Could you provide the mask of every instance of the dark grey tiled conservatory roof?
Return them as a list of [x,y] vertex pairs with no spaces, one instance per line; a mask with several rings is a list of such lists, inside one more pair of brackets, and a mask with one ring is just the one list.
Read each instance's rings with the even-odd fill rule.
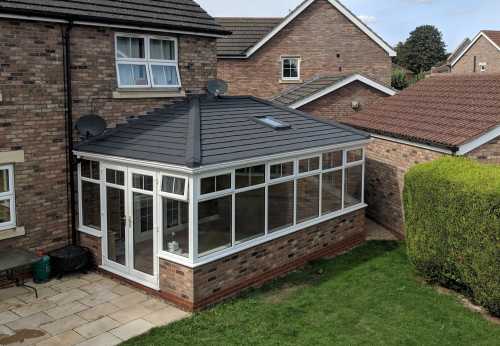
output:
[[64,1],[56,0],[2,0],[0,4],[0,12],[44,17],[46,16],[55,18],[112,23],[113,24],[124,24],[151,27],[165,28],[221,34],[229,34],[202,8],[194,0],[68,0]]
[[[78,145],[76,151],[191,167],[223,163],[338,144],[344,144],[369,138],[369,135],[345,125],[323,121],[302,112],[252,97],[235,96],[215,99],[207,97],[193,97],[188,101],[162,108],[133,120],[112,130],[108,130],[105,134]],[[292,126],[289,130],[276,130],[255,120],[255,116],[271,116],[280,121]]]

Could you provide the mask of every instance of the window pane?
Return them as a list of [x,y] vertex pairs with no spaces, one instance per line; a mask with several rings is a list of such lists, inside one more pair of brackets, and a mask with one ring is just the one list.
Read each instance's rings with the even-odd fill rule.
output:
[[298,59],[284,59],[283,62],[283,77],[286,78],[298,78]]
[[0,193],[10,192],[9,179],[9,170],[5,169],[1,169],[3,170],[0,170]]
[[10,199],[6,199],[8,200],[1,200],[0,203],[0,224],[2,223],[6,223],[11,222],[11,212],[10,207],[11,203]]
[[276,165],[272,165],[270,168],[270,178],[272,179],[276,179],[284,177],[292,176],[294,173],[294,163],[292,162],[286,162],[288,163],[284,163]]
[[159,86],[177,86],[179,83],[177,73],[177,67],[175,66],[155,65],[151,65],[152,72],[153,76],[153,81],[154,85]]
[[216,191],[215,182],[215,177],[208,177],[206,178],[202,178],[201,181],[201,194],[207,194],[212,193]]
[[124,37],[117,37],[117,57],[120,58],[127,59],[125,58],[132,59],[145,59],[144,48],[144,38]]
[[265,234],[265,188],[254,190],[242,193],[236,194],[235,217],[235,242],[240,243],[260,236]]
[[337,151],[333,152],[325,153],[323,155],[323,169],[327,169],[336,168],[342,166],[343,160],[343,152],[341,151]]
[[363,158],[363,151],[362,149],[358,149],[356,150],[352,150],[347,152],[347,161],[348,163],[352,162],[361,161]]
[[319,168],[319,157],[313,157],[315,158],[304,159],[299,161],[299,173],[304,173],[316,170],[320,169]]
[[91,178],[91,164],[89,160],[81,160],[81,176],[87,178]]
[[236,170],[236,187],[237,189],[251,186],[261,184],[265,182],[265,165],[259,165],[261,166],[248,167]]
[[163,176],[162,181],[162,191],[168,193],[173,193],[174,189],[174,182],[175,178],[170,176]]
[[342,169],[337,171],[331,172],[323,174],[322,179],[322,213],[328,213],[333,212],[342,209]]
[[120,85],[125,86],[148,86],[148,81],[147,74],[145,65],[129,64],[124,64],[120,63],[118,65]]
[[319,176],[312,176],[297,180],[297,223],[303,222],[307,220],[315,218],[319,216]]
[[164,60],[175,60],[175,42],[170,40],[163,40],[151,39],[150,41],[151,59]]
[[117,188],[108,186],[106,189],[107,221],[107,256],[109,260],[126,266],[126,222],[125,199],[126,194],[124,190]]
[[100,180],[100,167],[99,162],[95,161],[85,160],[81,160],[81,176],[87,178],[96,180]]
[[85,181],[82,181],[82,224],[85,226],[99,230],[100,230],[101,226],[100,209],[100,185],[98,184]]
[[200,256],[207,255],[213,252],[222,250],[231,246],[232,230],[232,195],[209,201],[199,203],[198,218],[198,248]]
[[133,223],[131,232],[133,237],[133,268],[149,275],[153,275],[154,271],[154,213],[153,196],[147,195],[141,193],[133,192],[132,199]]
[[132,176],[133,184],[133,188],[149,191],[153,191],[153,178],[154,177],[145,175],[137,174],[133,174]]
[[362,198],[362,178],[363,170],[361,165],[352,167],[346,169],[345,188],[345,208],[361,203]]
[[106,182],[112,184],[123,186],[124,186],[124,172],[110,169],[106,169]]
[[269,186],[268,197],[268,227],[270,233],[288,227],[293,226],[294,200],[294,182],[292,181],[287,182],[271,186]]
[[188,209],[188,203],[174,200],[163,197],[162,200],[163,222],[163,250],[180,256],[189,257],[189,226],[188,222],[189,218]]
[[173,193],[179,195],[184,195],[185,189],[185,179],[181,178],[176,178],[175,180],[174,189]]
[[225,175],[220,175],[216,177],[216,190],[218,191],[222,191],[227,190],[231,188],[231,174],[227,174]]

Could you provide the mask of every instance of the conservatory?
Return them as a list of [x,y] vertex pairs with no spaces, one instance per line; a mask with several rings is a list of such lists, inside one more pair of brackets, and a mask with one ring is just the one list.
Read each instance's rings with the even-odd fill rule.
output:
[[[236,287],[244,288],[241,280],[252,281],[255,275],[268,275],[281,266],[290,265],[287,258],[307,257],[317,250],[335,245],[336,238],[343,240],[342,227],[359,237],[364,236],[364,229],[342,225],[348,215],[353,215],[364,209],[364,147],[370,140],[367,134],[339,124],[324,122],[301,112],[249,97],[195,97],[183,103],[170,106],[138,118],[79,145],[74,153],[78,156],[79,227],[83,244],[98,243],[93,248],[101,269],[161,292],[173,301],[190,308],[214,295]],[[336,234],[327,239],[316,235],[308,240],[312,249],[297,249],[292,257],[281,255],[283,248],[274,249],[279,240],[291,235],[298,236],[304,230],[311,234],[311,229]],[[231,264],[238,255],[252,257],[245,261]],[[272,264],[268,272],[258,262],[263,260]],[[264,251],[263,258],[252,255],[257,248]],[[341,228],[330,222],[338,218]],[[290,250],[298,245],[290,243]]]

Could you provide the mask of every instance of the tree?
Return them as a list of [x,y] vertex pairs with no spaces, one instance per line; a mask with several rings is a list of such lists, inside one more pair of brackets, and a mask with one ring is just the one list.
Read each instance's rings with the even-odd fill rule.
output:
[[423,25],[415,29],[404,43],[399,43],[396,48],[398,55],[397,60],[398,64],[412,71],[416,74],[427,71],[440,62],[446,59],[446,46],[443,40],[442,34],[435,26],[429,25]]
[[392,75],[392,81],[391,83],[392,87],[398,90],[402,90],[408,87],[409,86],[409,82],[407,79],[406,73],[402,70],[398,68],[393,70]]

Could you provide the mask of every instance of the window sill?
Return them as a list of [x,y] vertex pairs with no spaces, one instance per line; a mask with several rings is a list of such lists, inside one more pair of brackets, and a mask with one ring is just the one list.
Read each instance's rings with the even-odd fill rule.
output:
[[171,88],[167,89],[163,88],[151,89],[153,88],[143,89],[129,89],[121,88],[113,91],[113,98],[118,99],[130,99],[153,98],[170,98],[185,97],[186,95],[184,90],[176,88]]
[[79,227],[78,231],[82,233],[83,233],[99,238],[103,237],[102,236],[102,232],[97,230],[86,227]]
[[282,79],[278,82],[281,84],[302,84],[303,82],[304,81],[300,79],[298,80],[282,80]]
[[26,234],[25,229],[24,227],[15,227],[15,228],[4,230],[0,230],[0,240],[3,240],[23,236]]

